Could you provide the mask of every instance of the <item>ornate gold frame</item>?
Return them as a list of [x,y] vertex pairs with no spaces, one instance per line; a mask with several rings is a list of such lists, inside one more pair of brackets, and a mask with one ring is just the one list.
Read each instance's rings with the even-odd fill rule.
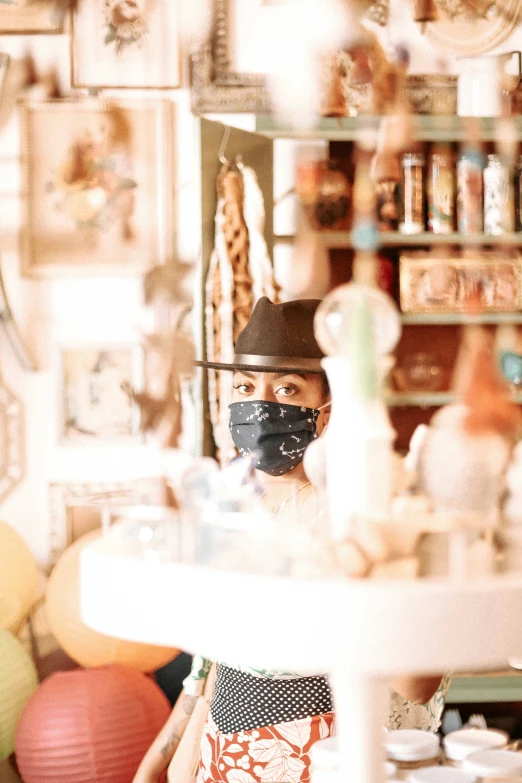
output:
[[0,376],[0,425],[3,429],[2,441],[4,445],[4,450],[0,460],[0,502],[5,499],[23,479],[25,470],[25,437],[24,414],[22,403]]

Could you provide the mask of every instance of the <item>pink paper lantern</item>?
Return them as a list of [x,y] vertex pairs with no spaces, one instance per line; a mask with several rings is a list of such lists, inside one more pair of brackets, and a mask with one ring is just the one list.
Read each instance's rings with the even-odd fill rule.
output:
[[60,780],[70,783],[130,783],[146,751],[170,714],[170,704],[160,688],[147,676],[129,667],[115,665],[96,669],[61,672],[47,678],[30,699],[18,723],[15,740],[15,749],[18,767],[25,783],[55,783]]

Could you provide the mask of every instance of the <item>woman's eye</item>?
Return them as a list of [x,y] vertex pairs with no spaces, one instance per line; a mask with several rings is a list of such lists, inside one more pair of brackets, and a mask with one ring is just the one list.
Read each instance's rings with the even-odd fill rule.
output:
[[251,392],[252,388],[250,384],[246,383],[241,383],[234,385],[234,389],[238,391],[242,394],[247,394]]
[[277,395],[287,397],[292,396],[296,394],[298,390],[293,386],[282,386],[277,389],[276,392]]

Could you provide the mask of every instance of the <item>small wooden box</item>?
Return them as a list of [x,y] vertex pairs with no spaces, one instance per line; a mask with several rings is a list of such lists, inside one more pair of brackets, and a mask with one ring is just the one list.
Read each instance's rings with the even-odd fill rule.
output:
[[515,252],[478,250],[465,256],[435,254],[424,251],[402,252],[400,258],[400,302],[402,311],[406,313],[450,313],[483,311],[488,312],[516,311],[522,309],[522,258]]

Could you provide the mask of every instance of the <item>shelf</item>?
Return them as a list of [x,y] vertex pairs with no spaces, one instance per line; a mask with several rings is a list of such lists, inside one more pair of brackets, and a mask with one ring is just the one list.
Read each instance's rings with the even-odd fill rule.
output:
[[522,700],[522,676],[520,672],[512,671],[505,672],[464,675],[456,675],[452,678],[446,700],[446,704],[518,702]]
[[507,312],[505,313],[428,313],[401,314],[401,321],[403,325],[450,325],[473,324],[522,324],[522,312]]
[[[472,234],[468,235],[455,232],[448,234],[435,234],[431,232],[424,232],[417,234],[403,234],[399,232],[380,232],[378,239],[379,246],[383,247],[406,246],[422,246],[426,245],[435,246],[457,244],[463,246],[503,245],[512,246],[522,246],[522,232],[512,233],[497,236],[481,234]],[[315,239],[323,245],[332,248],[352,247],[352,233],[348,231],[331,231],[325,230],[312,233]],[[274,244],[294,244],[297,235],[289,234],[282,235],[274,235]]]
[[[385,394],[384,400],[389,407],[438,407],[449,404],[455,401],[456,397],[454,393],[445,391],[438,391],[436,392],[393,392]],[[522,404],[522,392],[512,396],[513,401],[518,404]]]
[[[273,116],[256,116],[256,132],[271,138],[288,138],[339,141],[354,141],[366,132],[378,129],[382,118],[377,116],[363,115],[357,117],[335,118],[321,118],[316,127],[307,131],[287,128],[277,123]],[[413,115],[412,119],[416,127],[416,138],[421,141],[467,141],[469,137],[469,129],[464,119],[453,115],[445,116]],[[496,118],[479,118],[480,126],[480,136],[483,141],[495,141],[498,135]],[[515,117],[514,121],[517,137],[522,137],[522,117]]]

